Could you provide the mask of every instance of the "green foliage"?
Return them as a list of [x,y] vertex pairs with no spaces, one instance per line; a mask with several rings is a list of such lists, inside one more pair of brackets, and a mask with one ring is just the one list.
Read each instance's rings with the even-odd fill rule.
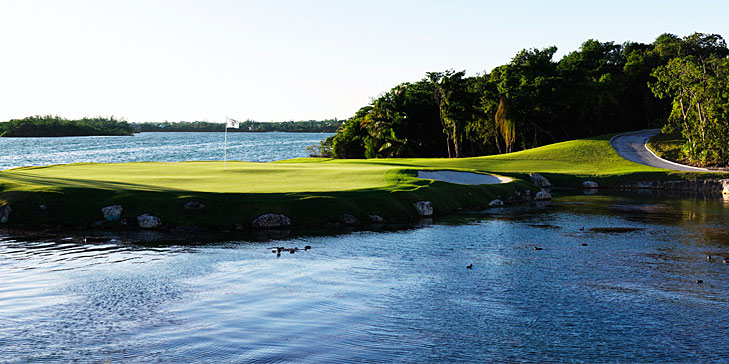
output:
[[691,54],[671,59],[667,64],[656,68],[652,74],[657,81],[650,83],[650,87],[656,96],[672,100],[672,110],[663,131],[679,130],[684,140],[683,151],[689,161],[701,165],[729,165],[729,61],[725,41],[720,36],[695,34],[684,39]]
[[[336,119],[328,119],[319,121],[314,120],[302,121],[268,122],[259,122],[251,120],[246,120],[240,123],[240,129],[228,129],[228,132],[272,132],[276,131],[281,132],[336,132],[342,122]],[[200,121],[189,122],[183,121],[178,122],[169,122],[157,123],[149,122],[138,124],[141,132],[221,132],[225,131],[225,124]]]
[[49,137],[72,136],[111,135],[132,135],[134,131],[134,127],[122,119],[118,119],[113,116],[106,118],[102,117],[88,118],[84,118],[77,120],[70,120],[56,116],[51,115],[41,116],[37,115],[20,119],[14,119],[7,122],[0,123],[0,137]]
[[[491,72],[467,78],[463,71],[428,72],[419,82],[400,84],[376,98],[342,126],[334,138],[333,156],[339,158],[428,157],[468,157],[528,149],[556,142],[664,125],[675,107],[669,98],[664,99],[653,93],[647,84],[656,82],[655,69],[667,65],[675,58],[690,57],[703,62],[710,59],[724,60],[729,52],[721,36],[697,33],[683,38],[670,34],[663,34],[650,44],[628,42],[623,45],[589,39],[577,50],[569,53],[558,61],[552,60],[557,47],[522,50],[507,64],[496,67]],[[709,123],[717,141],[729,134],[720,127],[727,119],[727,108],[713,107],[714,123]],[[711,91],[714,98],[726,98],[727,87],[717,82]],[[708,160],[720,161],[724,152],[701,151]],[[711,147],[715,150],[729,149],[729,142]],[[719,63],[712,63],[712,67],[721,73]]]
[[671,161],[687,163],[685,152],[684,154],[684,147],[686,140],[681,135],[680,131],[676,130],[670,131],[666,130],[666,132],[659,133],[648,141],[647,145],[654,153],[660,157]]

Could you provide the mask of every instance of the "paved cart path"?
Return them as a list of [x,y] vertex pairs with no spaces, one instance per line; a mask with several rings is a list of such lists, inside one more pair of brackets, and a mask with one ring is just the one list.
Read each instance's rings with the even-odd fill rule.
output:
[[611,145],[619,155],[628,160],[637,163],[660,168],[682,171],[699,172],[708,172],[708,169],[689,166],[680,164],[663,159],[659,157],[649,150],[646,144],[649,139],[660,131],[659,129],[648,129],[639,131],[621,134],[614,137],[610,140]]

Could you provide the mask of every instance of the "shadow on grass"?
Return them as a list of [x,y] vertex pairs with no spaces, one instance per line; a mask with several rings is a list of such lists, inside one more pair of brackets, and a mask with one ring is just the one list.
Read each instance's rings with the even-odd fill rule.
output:
[[61,189],[68,188],[84,188],[110,190],[132,190],[156,192],[183,191],[185,190],[170,188],[163,188],[150,185],[116,182],[80,179],[49,177],[44,177],[18,172],[11,173],[5,173],[0,176],[0,180],[2,180],[21,185],[23,184],[30,185],[34,185],[40,187],[48,187]]

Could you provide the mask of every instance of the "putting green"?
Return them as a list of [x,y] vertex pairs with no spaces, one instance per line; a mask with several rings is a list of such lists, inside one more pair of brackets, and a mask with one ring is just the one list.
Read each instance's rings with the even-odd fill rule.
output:
[[532,172],[582,178],[598,178],[644,172],[665,173],[669,171],[630,162],[620,157],[609,144],[609,136],[570,141],[504,155],[457,159],[420,158],[416,159],[376,159],[364,160],[298,159],[269,163],[229,161],[225,171],[221,161],[181,162],[175,163],[147,162],[109,164],[97,164],[91,163],[19,168],[0,172],[0,182],[4,190],[61,190],[67,188],[83,188],[107,190],[168,191],[190,191],[212,193],[277,193],[349,191],[382,188],[394,188],[399,184],[411,182],[418,169],[456,170],[519,176]]
[[[8,204],[13,208],[8,223],[29,226],[55,226],[78,227],[99,226],[102,207],[113,205],[123,205],[122,219],[127,222],[136,220],[137,216],[147,213],[160,217],[167,227],[191,226],[224,229],[249,227],[258,216],[267,213],[280,213],[289,217],[295,226],[318,226],[338,221],[343,214],[350,214],[365,222],[377,215],[388,221],[410,221],[418,217],[414,202],[430,200],[437,214],[445,214],[465,208],[480,208],[496,198],[521,198],[525,190],[535,188],[527,182],[529,172],[542,172],[555,186],[578,187],[588,178],[606,187],[629,181],[705,178],[716,178],[718,174],[706,173],[674,172],[632,163],[620,157],[609,144],[609,136],[597,138],[571,141],[504,155],[457,159],[394,159],[342,160],[306,158],[267,163],[228,161],[226,171],[220,161],[166,163],[154,162],[95,164],[91,163],[19,168],[0,172],[0,204]],[[418,171],[428,170],[473,172],[510,177],[514,180],[508,183],[465,185],[417,178]],[[201,211],[189,211],[182,207],[188,201],[197,201],[207,206]],[[112,229],[121,227],[118,221],[101,221],[102,225]]]

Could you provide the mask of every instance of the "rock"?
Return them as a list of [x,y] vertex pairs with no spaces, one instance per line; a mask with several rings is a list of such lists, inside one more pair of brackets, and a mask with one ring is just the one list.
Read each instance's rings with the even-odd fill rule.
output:
[[101,211],[103,214],[104,218],[108,221],[115,221],[120,219],[123,209],[121,205],[110,205],[112,206],[107,206],[102,208]]
[[490,201],[489,204],[488,203],[489,207],[496,207],[503,206],[504,204],[504,202],[500,199],[497,199]]
[[8,220],[11,212],[12,212],[12,208],[8,205],[0,205],[0,223],[7,223]]
[[46,210],[47,208],[47,206],[43,204],[40,204],[39,207],[40,210]]
[[725,194],[729,194],[729,179],[722,179],[720,181],[722,185],[722,193]]
[[547,179],[538,173],[532,173],[529,175],[533,184],[540,188],[551,187],[552,185]]
[[235,226],[235,230],[243,230],[244,228],[245,227],[241,224],[240,223],[236,223]]
[[252,223],[252,227],[263,228],[289,226],[291,226],[291,221],[287,216],[280,214],[268,213],[260,216],[255,219]]
[[428,201],[418,201],[413,204],[417,211],[420,217],[421,216],[432,216],[433,214],[433,209],[432,202]]
[[203,209],[206,207],[203,203],[196,201],[189,201],[184,204],[183,208],[187,211],[195,211]]
[[374,223],[380,223],[384,222],[384,220],[381,216],[377,215],[369,215],[370,221]]
[[353,225],[357,224],[358,220],[355,216],[351,215],[352,214],[345,213],[340,216],[339,221],[344,224],[347,225]]
[[162,222],[160,218],[149,214],[142,214],[144,215],[137,216],[137,219],[139,227],[144,228],[156,228],[161,226]]
[[585,189],[596,189],[598,188],[598,184],[596,182],[592,181],[585,181],[582,183],[582,187]]
[[552,198],[551,194],[548,192],[544,190],[541,190],[535,195],[534,200],[538,201],[551,200]]

